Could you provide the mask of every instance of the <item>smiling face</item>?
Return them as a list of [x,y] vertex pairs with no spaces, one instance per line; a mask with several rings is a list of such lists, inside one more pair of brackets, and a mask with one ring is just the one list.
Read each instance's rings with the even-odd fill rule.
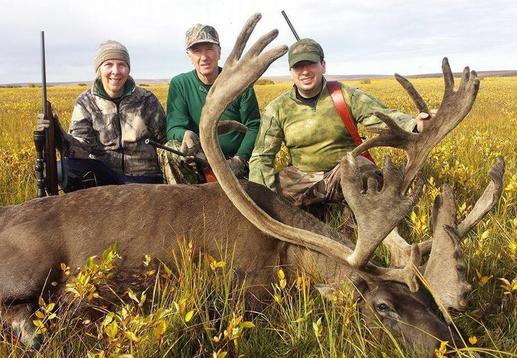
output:
[[124,61],[120,60],[105,60],[101,65],[98,70],[98,76],[100,77],[104,89],[109,96],[113,98],[119,97],[123,92],[125,84],[129,76],[129,68],[128,64]]
[[207,42],[203,42],[192,45],[187,51],[191,63],[193,64],[199,78],[203,83],[208,85],[213,84],[218,74],[218,62],[220,58],[221,50],[219,45]]
[[291,67],[290,71],[291,77],[299,92],[302,97],[309,98],[316,96],[320,92],[324,73],[326,69],[326,65],[324,60],[319,61],[320,62],[302,61],[298,62]]

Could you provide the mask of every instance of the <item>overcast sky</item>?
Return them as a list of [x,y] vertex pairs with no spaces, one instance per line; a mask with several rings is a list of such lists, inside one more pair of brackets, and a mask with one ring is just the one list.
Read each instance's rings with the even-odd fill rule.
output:
[[[273,28],[279,28],[280,34],[274,44],[290,44],[295,40],[279,11],[285,10],[301,37],[312,37],[324,47],[328,74],[410,74],[440,72],[441,57],[448,56],[454,71],[460,71],[466,64],[477,70],[517,70],[517,0],[434,0],[420,1],[374,0],[352,1],[348,0],[252,0],[173,0],[121,1],[99,0],[74,1],[56,0],[0,0],[1,17],[0,26],[0,83],[40,82],[40,30],[45,30],[47,54],[47,80],[51,82],[88,81],[94,78],[93,57],[98,44],[109,39],[118,40],[127,46],[131,57],[131,75],[138,79],[167,79],[174,75],[192,69],[184,50],[184,32],[195,23],[211,24],[218,30],[222,46],[222,64],[246,19],[255,12],[261,12],[263,17],[256,30],[253,38]],[[272,65],[266,75],[287,75],[287,60],[285,56]]]

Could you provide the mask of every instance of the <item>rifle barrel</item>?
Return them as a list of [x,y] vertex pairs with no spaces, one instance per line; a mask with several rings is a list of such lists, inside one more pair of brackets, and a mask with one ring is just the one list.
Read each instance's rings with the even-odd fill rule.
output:
[[186,157],[187,155],[184,153],[180,151],[175,149],[159,143],[155,141],[148,138],[146,139],[145,139],[144,143],[152,146],[156,148],[159,148],[173,153],[180,156]]
[[285,19],[293,34],[296,40],[299,41],[300,39],[300,38],[290,21],[285,11],[283,10],[282,9],[281,13]]
[[48,120],[48,116],[49,114],[47,108],[47,92],[46,71],[45,50],[45,40],[44,31],[41,31],[41,59],[42,81],[42,112]]

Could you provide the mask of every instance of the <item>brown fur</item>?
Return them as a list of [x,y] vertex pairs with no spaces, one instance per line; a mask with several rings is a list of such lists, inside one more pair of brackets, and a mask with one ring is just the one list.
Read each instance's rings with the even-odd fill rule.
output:
[[[267,294],[267,289],[275,279],[278,266],[295,269],[301,267],[327,282],[339,285],[348,279],[358,283],[366,274],[358,275],[357,270],[315,252],[271,238],[260,231],[240,214],[230,202],[218,184],[206,184],[194,186],[136,185],[99,187],[58,196],[36,199],[20,205],[3,208],[0,215],[0,301],[4,322],[13,327],[12,310],[16,309],[16,321],[20,321],[19,312],[24,312],[27,320],[31,312],[19,308],[29,304],[36,308],[37,299],[47,282],[64,282],[59,264],[64,262],[73,270],[83,265],[88,257],[100,254],[113,243],[119,243],[121,259],[117,266],[119,270],[130,272],[141,267],[145,253],[168,264],[172,261],[171,250],[178,254],[182,238],[191,239],[196,249],[217,258],[222,244],[234,249],[234,267],[242,276],[246,276],[246,283],[251,295],[263,299]],[[243,182],[244,189],[269,215],[286,224],[319,233],[352,247],[352,243],[341,234],[305,212],[292,206],[265,187],[249,182]],[[31,342],[27,332],[21,333],[22,341]],[[402,295],[413,295],[405,286]],[[59,286],[53,290],[63,289]]]

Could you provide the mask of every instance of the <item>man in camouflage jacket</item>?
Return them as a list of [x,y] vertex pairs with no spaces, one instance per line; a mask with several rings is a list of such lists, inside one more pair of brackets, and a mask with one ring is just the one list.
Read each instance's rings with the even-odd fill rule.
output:
[[[61,180],[61,185],[66,192],[94,185],[100,185],[134,183],[163,183],[163,177],[159,166],[155,149],[151,146],[144,143],[145,139],[149,138],[160,143],[165,143],[165,114],[157,98],[151,92],[136,86],[134,81],[129,75],[130,60],[126,47],[115,41],[107,41],[99,46],[95,60],[95,66],[97,77],[91,89],[80,94],[76,101],[73,111],[68,134],[62,133],[63,138],[65,181]],[[38,118],[38,131],[46,128],[49,122],[40,114]]]
[[[276,98],[266,107],[250,162],[250,180],[266,186],[272,190],[278,192],[299,206],[307,206],[314,203],[329,202],[342,202],[343,198],[340,188],[339,162],[347,152],[355,148],[354,142],[344,125],[326,86],[324,53],[321,47],[316,41],[309,39],[301,39],[289,47],[288,58],[291,76],[294,82],[293,88]],[[365,126],[377,125],[382,122],[373,113],[382,111],[397,122],[399,126],[408,131],[414,131],[417,120],[406,114],[389,109],[383,103],[358,89],[339,84],[343,97],[356,124],[360,123]],[[287,148],[291,161],[289,166],[275,174],[275,157],[283,143]],[[376,166],[363,157],[359,157],[360,170],[367,176],[381,176]],[[422,120],[430,114],[422,114]]]

